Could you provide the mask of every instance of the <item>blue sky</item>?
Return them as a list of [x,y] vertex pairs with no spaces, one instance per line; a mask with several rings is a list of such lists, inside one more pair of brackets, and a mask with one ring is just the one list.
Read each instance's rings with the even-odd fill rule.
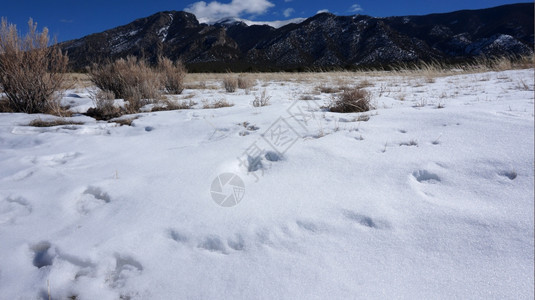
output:
[[21,31],[27,27],[26,23],[31,16],[37,23],[39,28],[48,27],[51,34],[57,37],[58,41],[68,40],[82,37],[89,34],[103,31],[118,26],[126,24],[138,18],[145,17],[159,11],[170,10],[189,10],[206,20],[217,19],[227,16],[235,16],[260,21],[284,20],[293,18],[314,16],[318,11],[327,10],[338,15],[352,15],[357,13],[379,17],[406,15],[416,15],[455,11],[455,10],[484,8],[527,1],[487,0],[445,0],[436,1],[416,0],[394,1],[371,0],[349,1],[336,0],[324,1],[292,0],[244,0],[192,1],[152,0],[147,1],[135,0],[51,0],[47,1],[31,0],[5,0],[0,6],[0,16],[7,18],[10,23],[16,24]]

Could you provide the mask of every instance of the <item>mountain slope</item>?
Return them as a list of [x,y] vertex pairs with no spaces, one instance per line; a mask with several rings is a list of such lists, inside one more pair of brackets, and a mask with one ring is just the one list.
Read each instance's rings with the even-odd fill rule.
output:
[[532,55],[533,51],[534,36],[533,27],[533,3],[523,3],[478,10],[466,10],[443,14],[381,18],[376,18],[362,15],[348,16],[337,16],[327,13],[318,14],[297,24],[290,24],[277,28],[266,25],[249,25],[241,20],[229,20],[211,25],[199,23],[194,14],[173,11],[161,12],[135,21],[129,24],[61,44],[62,49],[68,51],[73,67],[79,69],[92,63],[132,55],[143,57],[154,63],[160,54],[174,59],[181,59],[193,70],[208,70],[212,71],[225,69],[244,70],[276,70],[315,67],[344,67],[378,65],[423,60],[460,60],[475,56]]

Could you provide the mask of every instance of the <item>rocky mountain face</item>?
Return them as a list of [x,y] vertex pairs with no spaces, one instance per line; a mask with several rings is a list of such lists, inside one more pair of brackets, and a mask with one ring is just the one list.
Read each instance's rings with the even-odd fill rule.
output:
[[243,22],[222,22],[210,25],[200,24],[192,13],[172,11],[160,12],[146,18],[139,19],[129,24],[60,44],[62,50],[67,51],[74,69],[81,69],[91,64],[133,55],[155,62],[159,55],[184,61],[191,71],[221,71],[230,69],[236,71],[259,70],[288,70],[318,68],[350,68],[362,66],[374,66],[422,60],[457,61],[476,56],[509,56],[532,55],[534,48],[534,3],[523,3],[478,10],[466,10],[449,13],[420,16],[377,18],[363,15],[339,16],[327,13],[318,14],[298,24],[291,24],[278,28],[262,25],[249,26]]

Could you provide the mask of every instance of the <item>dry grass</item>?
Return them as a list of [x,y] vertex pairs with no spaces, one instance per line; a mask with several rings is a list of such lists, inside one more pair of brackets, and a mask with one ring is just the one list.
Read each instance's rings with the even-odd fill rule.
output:
[[266,89],[264,89],[259,95],[255,95],[255,98],[252,103],[253,107],[261,107],[269,105],[271,97],[266,95]]
[[121,126],[132,126],[133,121],[139,118],[138,116],[134,116],[136,117],[123,118],[119,118],[113,119],[108,121],[108,123],[116,123],[120,125]]
[[[506,61],[510,61],[510,64],[506,63],[500,63],[500,58],[488,59],[479,59],[471,63],[466,63],[455,65],[447,65],[436,62],[431,62],[408,65],[410,64],[399,65],[391,71],[379,70],[363,71],[302,72],[302,73],[281,72],[261,73],[233,73],[236,77],[244,76],[253,81],[262,84],[271,83],[292,82],[305,83],[317,85],[318,82],[329,82],[333,86],[338,86],[349,85],[359,81],[364,83],[359,87],[363,88],[370,84],[374,85],[376,81],[386,76],[404,76],[420,78],[431,81],[437,78],[451,75],[477,73],[490,71],[510,66],[513,69],[522,69],[533,68],[533,56],[529,56],[518,58],[502,58]],[[224,78],[230,75],[226,73],[190,73],[185,76],[185,81],[188,88],[210,89],[219,88],[221,83]]]
[[368,111],[373,108],[370,102],[371,98],[370,93],[363,89],[357,87],[344,90],[341,94],[337,95],[329,107],[329,110],[332,112],[347,113],[356,112],[363,112]]
[[55,45],[51,46],[47,27],[41,32],[37,31],[37,24],[30,19],[28,23],[28,31],[24,37],[20,36],[15,25],[8,23],[6,19],[2,18],[0,29],[0,85],[3,89],[9,108],[15,112],[36,113],[49,113],[61,115],[60,99],[65,84],[64,80],[68,62],[68,57]]
[[221,99],[213,101],[203,100],[202,99],[203,109],[212,109],[217,108],[230,107],[234,105],[233,103],[227,102],[229,101],[224,98],[221,98]]
[[161,111],[176,110],[188,109],[192,109],[197,103],[192,100],[185,101],[185,100],[179,101],[181,100],[175,100],[175,101],[167,99],[162,103],[164,104],[160,106],[156,106],[152,107],[151,112]]
[[235,92],[238,86],[238,79],[232,76],[228,76],[224,78],[223,79],[222,83],[224,88],[226,91],[226,92],[231,93]]
[[238,76],[237,80],[237,84],[238,88],[243,89],[249,89],[255,85],[254,80],[243,74],[242,74]]
[[69,120],[67,120],[62,118],[51,120],[43,120],[39,118],[31,121],[28,125],[28,126],[37,127],[51,127],[55,126],[74,125],[82,125],[85,123]]
[[318,86],[317,85],[316,90],[317,90],[322,93],[337,93],[341,91],[341,87],[337,86],[337,87],[325,85],[326,84],[323,84]]
[[92,86],[93,84],[90,79],[88,75],[83,73],[68,73],[66,74],[65,75],[65,82],[64,87],[65,89],[69,88],[78,89],[86,89]]

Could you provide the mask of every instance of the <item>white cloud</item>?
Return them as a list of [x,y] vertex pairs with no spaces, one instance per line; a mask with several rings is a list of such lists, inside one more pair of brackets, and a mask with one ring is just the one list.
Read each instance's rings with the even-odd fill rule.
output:
[[319,10],[315,13],[318,14],[323,13],[327,13],[330,11],[327,9],[321,9],[323,10]]
[[292,8],[288,8],[283,11],[283,15],[287,18],[287,17],[291,17],[289,16],[294,12],[296,11]]
[[363,10],[361,6],[358,4],[354,4],[350,7],[349,12],[359,12]]
[[218,20],[227,17],[238,17],[244,14],[257,15],[264,14],[270,8],[274,6],[274,4],[267,0],[233,0],[229,3],[223,3],[215,1],[208,3],[204,1],[199,1],[191,4],[185,8],[185,11],[195,14],[200,22],[209,22]]

